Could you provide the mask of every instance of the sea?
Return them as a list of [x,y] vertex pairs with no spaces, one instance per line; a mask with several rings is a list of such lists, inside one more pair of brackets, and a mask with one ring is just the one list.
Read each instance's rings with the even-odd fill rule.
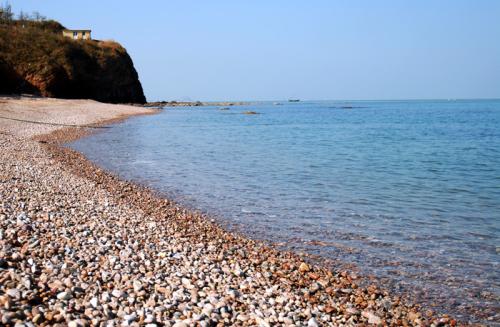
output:
[[335,269],[348,268],[391,291],[438,313],[449,313],[464,321],[498,324],[500,317],[500,100],[419,100],[415,101],[340,101],[258,102],[239,106],[167,107],[157,114],[132,118],[68,145],[102,167],[125,179],[150,187],[185,206],[211,216],[224,227],[287,250],[308,254]]

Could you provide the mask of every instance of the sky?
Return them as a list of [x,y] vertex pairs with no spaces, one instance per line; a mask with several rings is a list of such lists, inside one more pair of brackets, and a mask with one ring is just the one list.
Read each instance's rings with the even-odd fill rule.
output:
[[103,40],[112,39],[121,43],[132,57],[148,101],[167,100],[285,100],[291,98],[307,100],[324,100],[500,98],[500,0],[416,0],[412,1],[386,0],[311,0],[195,1],[183,0],[119,1],[9,0],[15,13],[36,11],[60,22],[68,28],[91,29],[93,38]]

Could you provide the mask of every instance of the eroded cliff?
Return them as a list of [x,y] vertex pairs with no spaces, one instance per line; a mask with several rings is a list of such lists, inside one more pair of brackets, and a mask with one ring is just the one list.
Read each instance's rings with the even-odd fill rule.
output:
[[23,93],[37,94],[48,97],[93,99],[104,102],[119,103],[142,103],[146,101],[138,76],[132,61],[125,48],[113,41],[79,40],[73,40],[62,36],[62,25],[54,21],[32,22],[11,21],[7,23],[0,23],[0,94]]

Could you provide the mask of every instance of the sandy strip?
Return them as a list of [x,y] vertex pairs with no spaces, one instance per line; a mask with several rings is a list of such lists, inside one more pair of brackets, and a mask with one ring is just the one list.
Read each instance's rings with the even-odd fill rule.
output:
[[96,125],[133,115],[155,113],[149,108],[105,104],[84,100],[35,99],[14,99],[0,98],[0,116],[11,117],[17,120],[0,119],[0,320],[3,325],[54,325],[87,326],[91,325],[206,326],[265,326],[410,325],[456,325],[455,321],[445,316],[440,317],[405,303],[374,286],[360,287],[356,276],[348,272],[333,271],[307,263],[292,253],[275,250],[259,243],[225,231],[210,220],[187,210],[145,188],[123,181],[93,165],[77,152],[58,146],[62,142],[86,134],[90,129],[31,123],[20,120],[77,125]]

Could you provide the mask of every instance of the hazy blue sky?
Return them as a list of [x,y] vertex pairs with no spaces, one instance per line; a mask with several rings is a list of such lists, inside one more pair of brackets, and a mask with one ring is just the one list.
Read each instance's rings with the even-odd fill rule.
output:
[[292,98],[311,99],[390,99],[413,98],[465,98],[500,97],[500,0],[442,0],[386,1],[382,0],[308,1],[283,0],[267,1],[122,1],[12,0],[11,4],[15,12],[37,10],[44,15],[59,21],[69,28],[91,28],[95,39],[115,39],[125,46],[133,59],[148,100],[172,99],[213,100],[267,100]]

